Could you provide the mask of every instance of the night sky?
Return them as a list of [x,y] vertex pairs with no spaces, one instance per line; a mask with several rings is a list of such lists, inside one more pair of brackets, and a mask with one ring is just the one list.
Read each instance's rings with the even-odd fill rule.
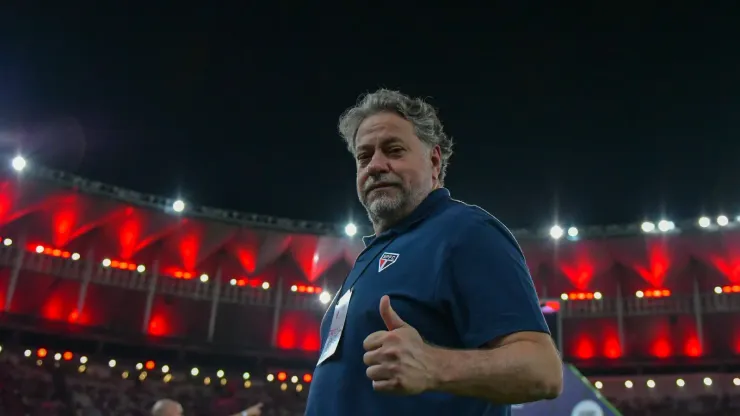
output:
[[540,2],[524,1],[518,6],[455,9],[368,3],[353,9],[324,6],[299,7],[286,2],[270,6],[175,7],[135,6],[11,10],[7,5],[0,15],[0,145],[9,154],[20,150],[32,161],[143,192],[184,197],[189,203],[302,219],[343,222],[351,217],[360,222],[367,221],[354,192],[354,163],[336,131],[338,115],[364,92],[386,87],[427,97],[438,109],[448,132],[457,140],[446,184],[456,198],[484,207],[512,227],[546,227],[558,212],[563,226],[634,222],[666,216],[674,220],[701,215],[740,215],[740,23],[740,9],[621,8],[541,7]]

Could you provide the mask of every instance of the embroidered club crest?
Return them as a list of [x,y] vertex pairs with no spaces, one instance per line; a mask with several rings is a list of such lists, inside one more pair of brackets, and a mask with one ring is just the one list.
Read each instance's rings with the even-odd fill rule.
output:
[[385,252],[381,256],[379,260],[378,272],[381,272],[389,267],[396,262],[400,255],[396,253]]

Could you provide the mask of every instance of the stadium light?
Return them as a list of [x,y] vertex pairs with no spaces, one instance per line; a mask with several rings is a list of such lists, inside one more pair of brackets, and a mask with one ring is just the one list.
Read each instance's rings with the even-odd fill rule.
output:
[[549,232],[550,236],[554,239],[558,239],[562,237],[564,233],[563,229],[559,226],[558,225],[554,225],[550,230]]
[[196,377],[199,375],[199,369],[194,367],[195,368],[192,368],[190,372],[191,376]]
[[352,223],[348,223],[345,227],[344,230],[347,236],[348,236],[352,237],[356,235],[357,231],[357,227]]
[[205,283],[209,281],[209,276],[205,273],[201,275],[200,278],[199,278],[202,283]]
[[319,301],[323,304],[328,304],[331,300],[331,296],[328,292],[324,291],[319,296]]
[[218,378],[223,378],[225,374],[223,370],[218,370],[216,374]]
[[703,228],[706,228],[710,226],[711,222],[711,220],[707,217],[700,217],[698,221],[698,225]]
[[115,359],[110,359],[112,360],[109,360],[108,364],[110,368],[112,368],[116,367],[117,363]]
[[17,156],[11,160],[11,165],[15,171],[20,172],[26,168],[27,164],[26,160],[21,156]]
[[573,238],[578,236],[578,229],[575,227],[569,227],[568,231],[567,232],[568,236]]
[[685,385],[685,381],[683,379],[679,378],[676,381],[676,385],[679,387],[684,387]]
[[728,225],[729,221],[728,217],[724,215],[721,215],[717,217],[716,221],[719,226],[724,226]]
[[651,222],[647,221],[641,224],[641,228],[643,232],[648,233],[653,232],[655,229],[655,224]]
[[175,212],[179,213],[185,210],[185,205],[184,201],[178,199],[172,204],[172,208]]
[[672,230],[675,228],[675,224],[671,221],[665,220],[660,220],[658,224],[658,229],[662,232],[667,232]]

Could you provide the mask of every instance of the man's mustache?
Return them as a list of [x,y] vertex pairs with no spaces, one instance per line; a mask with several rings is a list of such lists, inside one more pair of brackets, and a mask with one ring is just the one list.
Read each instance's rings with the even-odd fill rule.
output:
[[398,187],[401,185],[398,181],[385,179],[372,180],[374,181],[365,184],[364,193],[368,193],[374,189],[391,186]]

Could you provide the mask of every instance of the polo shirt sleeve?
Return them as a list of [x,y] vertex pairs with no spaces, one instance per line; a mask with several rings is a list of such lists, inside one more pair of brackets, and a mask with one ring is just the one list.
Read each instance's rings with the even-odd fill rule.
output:
[[550,333],[540,308],[538,297],[522,251],[512,234],[495,218],[489,216],[472,221],[461,230],[449,250],[445,272],[440,277],[439,295],[447,306],[461,340],[466,348],[479,348],[491,341],[510,334],[526,331]]

